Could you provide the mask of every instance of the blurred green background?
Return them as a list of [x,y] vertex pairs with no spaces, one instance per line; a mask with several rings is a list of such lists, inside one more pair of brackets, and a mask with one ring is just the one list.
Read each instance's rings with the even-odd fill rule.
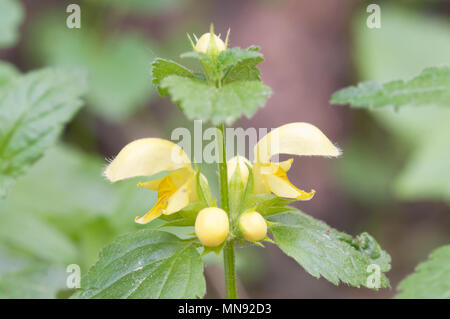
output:
[[[290,0],[265,1],[149,0],[24,1],[0,0],[0,60],[12,62],[21,72],[52,65],[68,65],[87,69],[89,73],[89,92],[85,99],[86,105],[67,128],[60,143],[52,149],[17,182],[6,199],[0,201],[0,298],[63,298],[71,295],[65,288],[67,264],[80,264],[83,273],[95,262],[100,249],[119,234],[144,227],[133,222],[135,216],[144,214],[155,202],[156,194],[135,187],[137,181],[127,181],[112,185],[100,175],[107,159],[113,157],[127,143],[137,138],[153,136],[169,138],[172,128],[192,126],[168,99],[161,99],[151,84],[150,63],[156,55],[180,61],[179,54],[190,49],[185,33],[203,34],[214,21],[216,32],[224,34],[231,27],[231,46],[260,45],[266,60],[261,66],[263,81],[273,88],[274,95],[253,119],[241,119],[235,126],[273,128],[288,122],[305,121],[316,125],[343,149],[344,155],[337,160],[298,158],[290,176],[295,185],[318,191],[314,200],[296,206],[336,228],[354,234],[368,230],[392,256],[392,269],[388,274],[393,288],[377,292],[334,285],[311,277],[292,260],[270,244],[266,250],[249,246],[239,250],[238,263],[240,297],[262,298],[349,298],[387,298],[396,295],[396,285],[436,248],[450,242],[450,109],[434,107],[378,111],[354,110],[341,106],[330,106],[328,99],[335,90],[362,80],[385,81],[414,76],[427,66],[450,64],[450,1],[380,1],[382,28],[370,30],[366,25],[368,2],[347,0],[298,1]],[[223,277],[220,260],[211,254],[205,257],[208,297],[223,297]],[[80,3],[82,15],[82,29],[68,29],[66,8],[69,3]],[[211,185],[215,183],[214,167],[205,167]]]

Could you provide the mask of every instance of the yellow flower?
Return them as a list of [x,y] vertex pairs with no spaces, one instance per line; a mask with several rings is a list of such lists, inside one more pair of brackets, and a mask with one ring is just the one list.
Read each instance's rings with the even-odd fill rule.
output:
[[198,200],[197,196],[195,172],[187,155],[179,146],[167,140],[156,138],[145,138],[131,142],[122,149],[117,156],[108,166],[104,172],[105,177],[112,182],[118,181],[139,176],[151,176],[164,171],[173,171],[165,177],[138,184],[138,185],[158,192],[158,197],[156,205],[142,217],[136,217],[135,222],[145,224],[157,218],[162,214],[169,215],[179,211],[184,208],[190,203]]
[[[287,154],[303,156],[317,156],[336,157],[340,155],[341,151],[316,127],[308,123],[289,123],[273,130],[261,139],[254,148],[255,160],[253,164],[254,188],[254,193],[273,193],[279,197],[290,198],[300,200],[309,200],[314,196],[315,190],[308,192],[299,189],[290,182],[287,176],[287,172],[292,164],[293,158],[282,162],[270,162],[271,157],[278,154]],[[228,174],[232,175],[236,166],[228,165],[229,170]],[[242,159],[231,159],[229,163],[237,162],[242,163]]]
[[249,241],[256,242],[254,241],[259,241],[265,238],[267,233],[267,224],[265,220],[262,215],[255,211],[249,211],[251,212],[246,212],[241,215],[239,219],[239,227],[242,233],[243,237]]
[[195,51],[207,54],[211,54],[215,55],[226,49],[226,44],[221,40],[219,36],[218,36],[213,33],[212,32],[213,36],[211,36],[211,33],[204,33],[198,40],[194,48]]
[[220,246],[218,245],[222,244],[227,237],[229,232],[229,221],[227,213],[223,210],[219,208],[215,207],[209,207],[201,210],[198,214],[196,218],[195,225],[195,233],[196,235],[204,246],[213,247]]

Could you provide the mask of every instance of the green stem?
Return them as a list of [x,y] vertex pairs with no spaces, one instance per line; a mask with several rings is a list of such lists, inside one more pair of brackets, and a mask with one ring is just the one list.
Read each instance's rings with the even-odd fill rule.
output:
[[[224,124],[217,126],[219,134],[218,133],[219,162],[218,166],[219,170],[220,182],[221,206],[229,215],[229,197],[228,190],[227,169],[226,146],[224,133],[225,129]],[[228,240],[225,245],[223,250],[224,262],[225,279],[226,299],[236,299],[237,297],[235,264],[234,245],[234,240]]]
[[235,263],[234,244],[234,240],[229,240],[225,245],[223,251],[224,261],[225,279],[226,299],[237,299],[236,278]]

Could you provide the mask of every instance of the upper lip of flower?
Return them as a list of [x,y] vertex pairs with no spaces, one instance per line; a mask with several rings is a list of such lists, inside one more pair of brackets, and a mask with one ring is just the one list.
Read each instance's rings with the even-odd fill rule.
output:
[[164,171],[173,171],[165,177],[138,184],[138,185],[149,189],[158,191],[158,200],[154,207],[142,217],[136,217],[135,222],[144,224],[149,222],[163,214],[172,214],[182,209],[196,199],[195,174],[188,156],[178,145],[166,140],[157,138],[145,138],[131,142],[122,149],[117,156],[108,166],[104,172],[104,176],[112,182],[118,181],[139,176],[151,176]]
[[255,161],[253,167],[255,190],[256,193],[264,193],[271,192],[280,197],[290,198],[294,198],[298,200],[306,200],[310,199],[314,196],[315,191],[306,192],[295,187],[289,180],[286,173],[290,169],[293,159],[276,163],[270,161],[271,157],[278,154],[286,154],[304,156],[317,156],[336,157],[341,155],[341,151],[316,127],[312,124],[300,122],[294,122],[278,127],[260,139],[254,148]]

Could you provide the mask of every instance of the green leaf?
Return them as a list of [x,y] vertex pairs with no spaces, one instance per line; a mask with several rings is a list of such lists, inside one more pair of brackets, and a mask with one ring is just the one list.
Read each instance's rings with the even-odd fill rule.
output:
[[7,84],[8,83],[15,77],[19,75],[19,73],[15,67],[13,65],[3,61],[0,61],[0,87]]
[[73,243],[63,234],[47,223],[26,212],[22,212],[0,211],[0,242],[10,248],[22,253],[40,260],[61,264],[68,263],[74,263],[77,259],[77,252]]
[[406,278],[399,284],[398,289],[401,292],[395,297],[397,298],[430,299],[450,299],[450,245],[446,245],[435,250],[431,253],[428,260],[419,264],[416,268],[414,273]]
[[89,77],[90,89],[87,96],[88,107],[92,111],[111,121],[117,122],[127,118],[146,106],[149,99],[153,97],[155,92],[152,87],[148,69],[149,65],[154,58],[155,48],[146,37],[134,32],[113,32],[114,36],[102,32],[87,23],[80,29],[68,29],[65,23],[66,15],[49,13],[33,21],[30,27],[32,33],[27,44],[27,50],[30,59],[45,65],[77,67],[89,70]]
[[225,121],[231,123],[244,114],[248,117],[253,116],[259,106],[263,106],[271,93],[271,89],[258,81],[240,81],[231,83],[220,88],[213,87],[200,80],[172,75],[162,79],[161,86],[169,91],[172,99],[175,103],[180,104],[182,109],[189,119],[211,120],[216,125]]
[[435,132],[432,139],[428,139],[422,143],[421,147],[418,147],[412,154],[409,160],[395,181],[394,186],[395,193],[400,199],[407,200],[444,200],[450,203],[450,172],[448,168],[450,161],[450,144],[449,137],[450,131],[448,128],[443,130]]
[[103,249],[96,264],[92,267],[87,275],[82,278],[80,298],[191,298],[202,297],[205,293],[205,283],[201,258],[191,241],[183,241],[174,235],[166,232],[146,229],[119,237],[112,243]]
[[[6,199],[0,202],[0,212],[17,215],[17,219],[30,215],[37,218],[61,232],[68,238],[74,239],[78,252],[77,262],[83,269],[93,264],[97,260],[99,250],[120,234],[139,229],[139,225],[134,222],[134,218],[147,212],[156,202],[156,193],[143,188],[136,187],[137,179],[113,184],[101,177],[101,171],[105,164],[104,158],[89,155],[77,149],[60,144],[48,150],[40,161],[31,167],[27,174],[19,179],[13,190]],[[18,234],[22,233],[19,224],[15,230]],[[40,243],[37,233],[36,238],[32,242]],[[155,221],[152,226],[157,226],[159,221]],[[35,231],[42,231],[38,226]],[[67,254],[60,254],[61,258]]]
[[268,216],[288,211],[295,210],[294,207],[286,206],[295,201],[281,198],[276,196],[272,194],[247,194],[245,200],[242,211],[253,208],[263,216]]
[[334,93],[329,102],[336,104],[349,104],[355,107],[359,107],[378,108],[388,106],[400,107],[405,105],[414,106],[437,105],[450,106],[450,67],[431,67],[423,70],[422,73],[410,80],[404,81],[392,81],[384,84],[380,84],[373,82],[365,82],[361,83],[356,87],[349,87]]
[[19,1],[13,0],[0,0],[0,48],[6,48],[11,46],[16,43],[19,37],[19,26],[23,19],[24,13],[23,7]]
[[44,69],[46,70],[31,72],[26,75],[16,78],[7,85],[0,88],[0,196],[4,196],[17,177],[24,173],[27,168],[39,159],[47,148],[55,142],[65,125],[83,105],[80,96],[87,91],[86,74],[80,71],[65,69]]
[[238,63],[234,66],[226,73],[222,81],[223,85],[225,85],[237,81],[261,81],[260,76],[260,71],[257,67],[258,64],[265,60],[261,57],[253,57],[255,58],[246,59]]
[[160,12],[168,10],[178,7],[187,1],[185,0],[150,0],[152,1],[144,0],[130,0],[126,1],[118,0],[100,0],[97,2],[102,2],[106,5],[111,6],[120,11],[130,12],[134,14],[142,14],[147,16],[150,14],[162,13]]
[[168,91],[160,86],[161,81],[166,77],[170,75],[177,75],[183,77],[191,78],[195,78],[195,75],[189,70],[183,66],[175,62],[168,60],[157,58],[152,64],[151,75],[152,73],[152,83],[156,85],[159,91],[160,95],[164,97],[168,95]]
[[64,271],[63,267],[40,262],[34,262],[16,258],[3,254],[0,250],[0,299],[42,299],[55,298],[60,289],[66,288],[66,279],[68,274]]
[[417,74],[424,68],[436,65],[450,65],[450,23],[444,15],[430,15],[424,10],[418,10],[412,6],[403,5],[398,2],[392,1],[383,5],[382,22],[382,28],[375,30],[365,27],[368,16],[365,5],[359,8],[358,16],[354,19],[352,28],[355,47],[355,58],[359,74],[364,80],[387,81],[398,78],[408,78]]
[[340,281],[356,287],[367,286],[367,280],[369,275],[368,266],[372,264],[376,264],[380,266],[381,275],[380,282],[380,287],[389,287],[389,281],[383,273],[389,270],[390,266],[386,261],[390,261],[390,257],[385,253],[372,256],[378,258],[371,258],[374,247],[370,249],[364,244],[364,249],[360,249],[358,245],[354,243],[351,236],[336,231],[321,221],[316,220],[309,216],[297,211],[298,212],[287,212],[275,215],[268,219],[279,224],[272,225],[270,229],[273,235],[275,243],[288,255],[295,259],[305,270],[313,276],[318,278],[323,277],[329,281],[337,285]]
[[248,49],[242,49],[238,47],[235,47],[221,52],[220,53],[217,58],[218,69],[225,72],[229,68],[235,67],[238,63],[242,63],[250,59],[253,61],[260,59],[262,59],[262,54],[256,50],[254,46]]

